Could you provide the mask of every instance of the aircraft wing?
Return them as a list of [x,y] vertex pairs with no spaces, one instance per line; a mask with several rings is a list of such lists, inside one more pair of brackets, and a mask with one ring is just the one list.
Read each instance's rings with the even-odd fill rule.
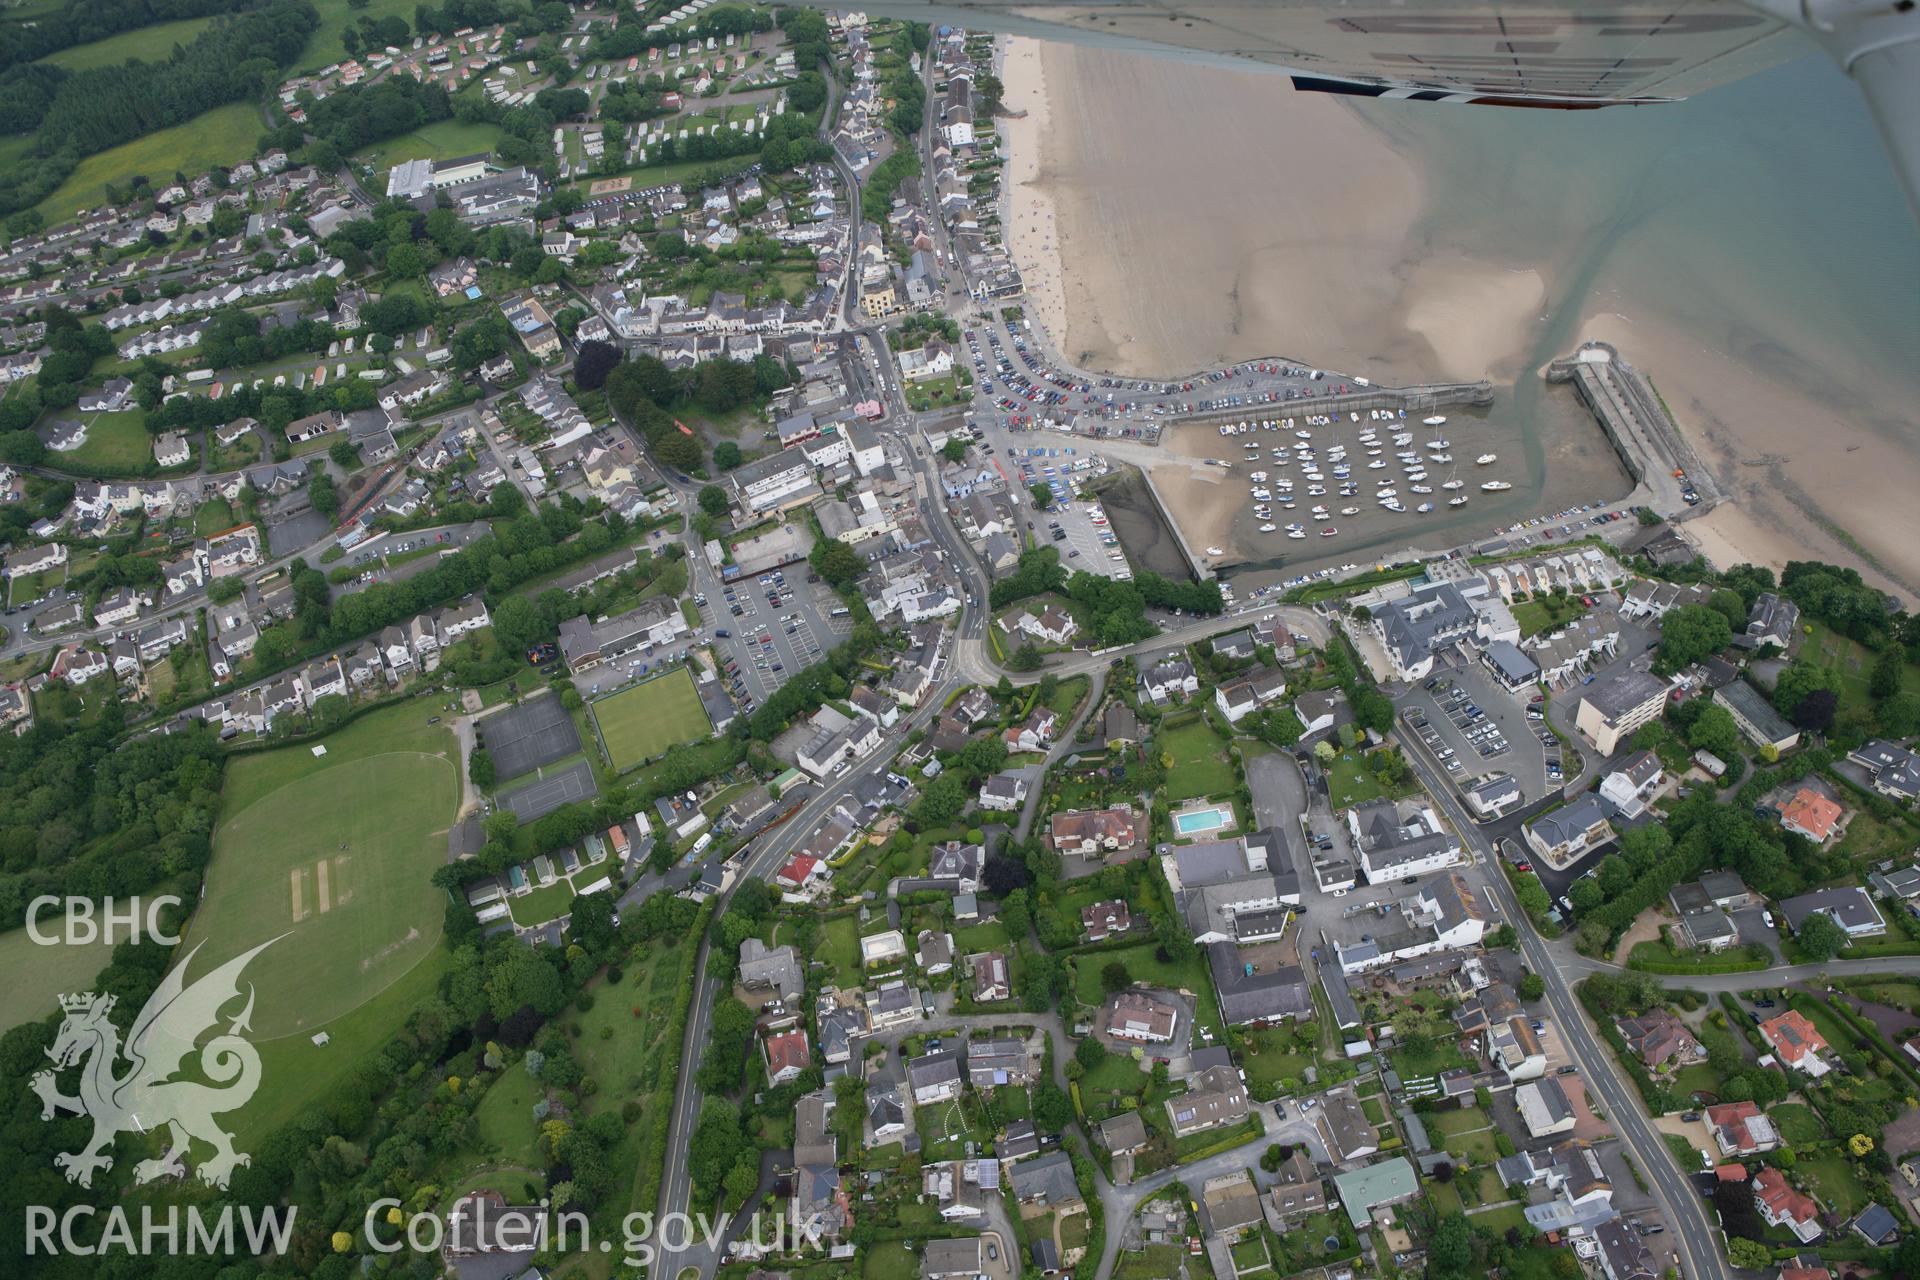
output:
[[1910,0],[1643,0],[1205,0],[1057,0],[871,0],[867,13],[1190,59],[1222,66],[1283,72],[1302,90],[1407,100],[1560,109],[1669,102],[1758,71],[1804,52],[1810,38],[1863,87],[1917,213],[1920,209],[1920,9]]

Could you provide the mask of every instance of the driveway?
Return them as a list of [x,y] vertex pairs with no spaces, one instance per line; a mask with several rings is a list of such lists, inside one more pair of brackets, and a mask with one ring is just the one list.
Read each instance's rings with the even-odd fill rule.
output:
[[1306,786],[1298,766],[1290,754],[1283,752],[1269,752],[1254,757],[1246,763],[1246,777],[1253,801],[1256,825],[1258,829],[1281,828],[1297,830],[1298,819],[1307,809]]

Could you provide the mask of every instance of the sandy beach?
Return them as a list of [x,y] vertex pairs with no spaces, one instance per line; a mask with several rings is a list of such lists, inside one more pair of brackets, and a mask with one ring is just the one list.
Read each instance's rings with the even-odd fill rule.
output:
[[1061,258],[1056,241],[1055,209],[1051,188],[1043,173],[1045,149],[1041,142],[1051,131],[1041,42],[1030,40],[1008,41],[1003,67],[1004,105],[1012,115],[1000,122],[1009,147],[1007,228],[1010,248],[1021,269],[1026,292],[1040,322],[1053,334],[1064,334],[1067,322]]
[[[1345,372],[1408,381],[1511,375],[1546,291],[1539,275],[1525,264],[1495,264],[1411,241],[1424,190],[1418,170],[1338,101],[1297,93],[1281,78],[1216,70],[1016,38],[1005,57],[1006,102],[1029,118],[1009,122],[1012,248],[1035,293],[1036,308],[1067,353],[1091,367],[1161,377],[1260,355],[1289,354]],[[1209,122],[1196,139],[1193,121]]]
[[[1064,352],[1084,368],[1145,376],[1181,375],[1209,365],[1274,354],[1392,384],[1491,377],[1497,390],[1488,430],[1524,433],[1534,473],[1499,511],[1475,501],[1457,536],[1483,535],[1526,514],[1625,493],[1596,427],[1566,392],[1533,382],[1538,367],[1591,337],[1612,341],[1651,378],[1734,501],[1686,526],[1716,563],[1819,558],[1850,564],[1909,599],[1920,594],[1920,554],[1909,498],[1920,481],[1916,380],[1909,369],[1889,368],[1886,342],[1920,311],[1901,302],[1907,262],[1896,255],[1879,308],[1801,307],[1812,280],[1832,271],[1831,247],[1796,234],[1801,208],[1765,213],[1752,242],[1731,243],[1720,209],[1700,209],[1693,224],[1675,223],[1661,178],[1679,190],[1707,165],[1735,165],[1711,197],[1732,202],[1778,188],[1780,159],[1725,125],[1753,104],[1696,110],[1689,127],[1718,129],[1756,154],[1703,160],[1696,140],[1662,149],[1663,125],[1649,113],[1618,126],[1512,119],[1551,113],[1420,113],[1294,92],[1284,78],[1014,39],[1004,62],[1008,104],[1029,118],[1011,122],[1011,246],[1034,291],[1034,309]],[[1216,482],[1185,475],[1168,484],[1201,545],[1227,545],[1218,512],[1203,510]],[[1621,177],[1651,155],[1658,173],[1637,185]]]
[[[1792,559],[1816,559],[1852,565],[1882,588],[1910,598],[1920,594],[1920,565],[1916,565],[1914,492],[1920,491],[1920,458],[1906,441],[1891,440],[1866,424],[1874,393],[1856,387],[1856,398],[1840,404],[1810,396],[1794,379],[1761,377],[1726,346],[1663,324],[1656,318],[1633,319],[1615,311],[1587,316],[1584,329],[1651,373],[1657,389],[1701,456],[1735,500],[1683,525],[1712,562],[1723,565],[1744,561],[1779,566]],[[1897,403],[1898,389],[1886,388],[1881,403]]]

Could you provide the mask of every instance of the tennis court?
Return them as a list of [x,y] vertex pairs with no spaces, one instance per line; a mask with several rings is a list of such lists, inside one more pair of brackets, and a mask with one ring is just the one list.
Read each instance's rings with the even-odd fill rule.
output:
[[583,760],[553,775],[536,780],[499,797],[500,805],[514,813],[522,823],[530,822],[569,804],[588,799],[596,794],[592,768]]
[[546,695],[487,717],[475,723],[481,742],[492,758],[497,779],[511,779],[580,751],[581,744],[573,721],[557,696]]

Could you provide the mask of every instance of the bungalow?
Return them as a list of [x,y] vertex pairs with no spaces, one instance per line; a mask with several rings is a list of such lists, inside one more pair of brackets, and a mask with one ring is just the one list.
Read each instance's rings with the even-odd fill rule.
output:
[[1886,923],[1869,894],[1860,886],[1842,886],[1808,893],[1784,900],[1778,905],[1790,929],[1798,935],[1808,918],[1817,913],[1827,916],[1851,938],[1873,937],[1886,933]]
[[1824,844],[1833,834],[1845,816],[1845,810],[1837,801],[1810,788],[1802,787],[1780,811],[1780,821],[1783,829],[1799,834],[1817,845]]
[[1077,1183],[1071,1158],[1064,1152],[1056,1151],[1040,1157],[1016,1164],[1010,1174],[1010,1183],[1016,1202],[1025,1210],[1029,1208],[1044,1208],[1066,1215],[1084,1212],[1086,1207]]
[[979,793],[978,803],[983,810],[1009,812],[1018,810],[1024,802],[1030,788],[1027,780],[1021,773],[999,773],[987,780]]
[[1379,1137],[1374,1125],[1367,1118],[1362,1107],[1349,1089],[1329,1091],[1322,1099],[1317,1125],[1328,1150],[1342,1163],[1360,1160],[1375,1153],[1379,1148]]
[[1148,1133],[1143,1119],[1138,1111],[1127,1111],[1099,1123],[1096,1128],[1101,1144],[1113,1155],[1132,1154],[1144,1148],[1148,1141]]
[[1348,1216],[1350,1223],[1356,1232],[1367,1231],[1376,1210],[1411,1200],[1419,1193],[1419,1182],[1413,1165],[1405,1158],[1397,1157],[1335,1175],[1333,1181],[1338,1197]]
[[1262,1222],[1263,1216],[1259,1191],[1249,1170],[1242,1169],[1208,1179],[1202,1185],[1200,1201],[1210,1232],[1231,1244],[1237,1243],[1247,1230]]
[[788,1031],[764,1037],[762,1041],[763,1058],[770,1084],[777,1086],[798,1078],[808,1065],[810,1054],[806,1032],[799,1027]]
[[1088,942],[1100,942],[1129,929],[1131,925],[1129,906],[1124,900],[1108,900],[1094,903],[1082,908],[1081,915]]
[[1113,853],[1134,848],[1141,842],[1139,818],[1130,806],[1121,805],[1112,808],[1087,811],[1069,811],[1053,815],[1049,821],[1048,842],[1056,853],[1101,859]]
[[1165,1103],[1176,1139],[1242,1122],[1250,1114],[1247,1092],[1237,1070],[1228,1064],[1206,1068],[1190,1079],[1188,1092],[1170,1099]]
[[1770,1120],[1753,1101],[1740,1101],[1708,1107],[1705,1112],[1708,1129],[1714,1136],[1721,1155],[1727,1158],[1739,1158],[1757,1155],[1777,1148],[1781,1142],[1780,1135]]
[[1615,1026],[1630,1049],[1648,1069],[1656,1069],[1672,1060],[1691,1061],[1704,1057],[1704,1052],[1695,1036],[1672,1012],[1664,1008],[1654,1008],[1638,1017],[1618,1020]]
[[1825,1039],[1806,1017],[1797,1011],[1789,1010],[1760,1023],[1758,1029],[1773,1051],[1775,1058],[1783,1065],[1817,1078],[1826,1074],[1830,1069],[1820,1053],[1829,1047]]
[[1173,1039],[1177,1031],[1179,1011],[1176,1005],[1157,999],[1144,991],[1128,990],[1110,996],[1100,1013],[1097,1026],[1100,1031],[1115,1039],[1139,1043],[1167,1043]]
[[952,1100],[960,1095],[963,1079],[961,1055],[957,1049],[948,1049],[910,1059],[906,1065],[907,1079],[915,1105],[929,1105]]
[[967,1070],[970,1081],[977,1089],[1031,1084],[1037,1077],[1034,1063],[1024,1041],[1016,1038],[977,1039],[968,1040],[966,1047]]
[[1199,693],[1199,681],[1191,662],[1176,654],[1167,657],[1155,664],[1144,668],[1140,678],[1140,692],[1156,705],[1165,705],[1176,693],[1189,697]]
[[1521,1084],[1514,1092],[1514,1101],[1529,1134],[1535,1138],[1543,1138],[1572,1131],[1576,1122],[1570,1102],[1557,1078],[1547,1077]]
[[1874,791],[1902,803],[1909,803],[1920,797],[1920,755],[1896,743],[1883,739],[1872,739],[1850,752],[1847,759],[1870,772]]
[[1770,1166],[1762,1169],[1754,1181],[1754,1200],[1762,1220],[1771,1226],[1787,1228],[1803,1244],[1811,1243],[1822,1236],[1818,1206],[1812,1198],[1790,1186],[1780,1171]]
[[973,982],[972,998],[980,1003],[1009,1000],[1012,995],[1009,964],[1006,955],[1000,952],[985,952],[969,957]]

